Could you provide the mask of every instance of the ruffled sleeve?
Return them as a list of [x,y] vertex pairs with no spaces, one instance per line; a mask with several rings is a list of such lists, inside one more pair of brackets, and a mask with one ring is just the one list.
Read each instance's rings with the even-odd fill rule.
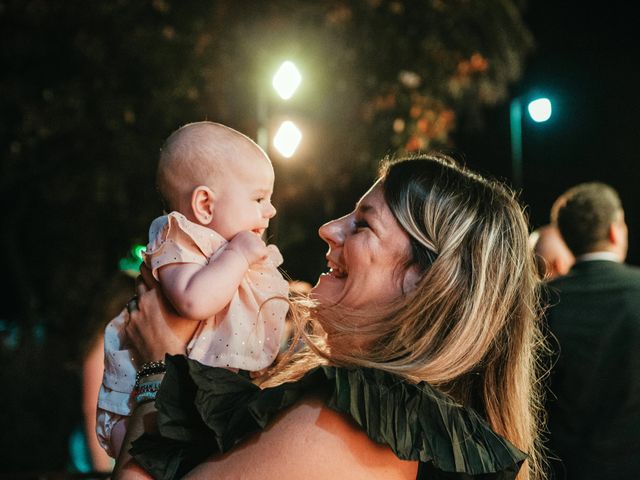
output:
[[416,385],[383,371],[370,369],[342,369],[324,367],[325,373],[334,386],[333,394],[327,403],[330,408],[349,415],[364,429],[372,440],[389,446],[399,458],[407,460],[418,460],[422,463],[421,470],[427,479],[469,479],[478,477],[484,479],[506,479],[515,477],[526,455],[505,439],[494,432],[482,417],[472,410],[463,407],[425,382]]
[[215,231],[192,222],[178,212],[171,212],[170,214],[156,218],[152,223],[149,230],[149,242],[143,256],[147,265],[152,270],[154,277],[158,280],[157,271],[163,266],[175,263],[193,263],[201,265],[207,265],[208,261],[220,247],[226,244],[226,240]]
[[134,442],[131,452],[139,463],[156,478],[165,479],[179,478],[212,454],[226,451],[254,432],[264,428],[275,415],[298,401],[306,393],[319,389],[327,394],[327,406],[352,418],[372,440],[389,446],[400,459],[420,461],[418,478],[433,480],[505,480],[514,479],[526,455],[494,432],[478,414],[456,404],[443,394],[424,383],[413,385],[396,376],[378,370],[354,368],[319,367],[307,373],[301,380],[262,390],[245,378],[223,369],[208,367],[181,356],[167,356],[167,372],[157,399],[159,435],[146,434]]

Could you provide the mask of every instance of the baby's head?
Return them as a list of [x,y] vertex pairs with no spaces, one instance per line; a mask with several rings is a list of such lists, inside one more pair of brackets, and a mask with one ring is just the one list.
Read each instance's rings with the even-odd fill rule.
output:
[[270,161],[262,149],[248,137],[235,130],[217,123],[204,121],[184,125],[169,136],[161,150],[157,173],[157,186],[168,210],[180,212],[194,222],[213,229],[228,240],[241,231],[246,230],[261,234],[267,227],[276,212],[271,202],[274,180],[274,172]]

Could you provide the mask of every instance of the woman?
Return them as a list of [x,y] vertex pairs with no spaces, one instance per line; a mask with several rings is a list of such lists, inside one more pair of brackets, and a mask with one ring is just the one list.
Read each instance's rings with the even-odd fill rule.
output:
[[[348,215],[321,226],[319,233],[329,246],[327,257],[330,272],[321,276],[311,295],[317,303],[310,316],[326,333],[320,340],[308,339],[310,350],[297,356],[258,387],[247,380],[219,369],[204,368],[181,357],[168,357],[168,371],[157,399],[159,434],[146,435],[134,444],[133,455],[156,475],[168,478],[190,471],[187,478],[346,478],[511,479],[539,478],[538,421],[535,363],[540,338],[537,322],[537,279],[523,212],[509,190],[458,166],[448,157],[431,155],[384,164],[379,179]],[[173,321],[155,295],[141,290],[140,311],[132,313],[127,332],[147,360],[162,358],[165,352],[184,353],[184,345],[166,339],[164,323]],[[136,412],[130,439],[156,425],[153,403],[143,403]],[[134,478],[145,473],[127,458],[119,459],[116,478]]]

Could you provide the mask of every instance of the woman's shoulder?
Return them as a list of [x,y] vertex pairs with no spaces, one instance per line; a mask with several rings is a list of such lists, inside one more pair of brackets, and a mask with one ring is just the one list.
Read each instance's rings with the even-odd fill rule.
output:
[[400,460],[388,447],[372,441],[350,418],[327,407],[320,396],[312,395],[303,398],[273,419],[267,428],[244,441],[227,453],[204,462],[186,477],[190,479],[209,478],[213,475],[223,478],[230,478],[241,473],[244,479],[272,478],[281,480],[302,478],[313,479],[340,478],[361,479],[415,479],[418,466],[417,462]]
[[[262,453],[271,452],[280,455],[305,446],[320,458],[337,450],[342,457],[361,451],[365,459],[393,455],[401,460],[420,462],[421,475],[431,478],[463,479],[513,479],[526,455],[493,431],[477,413],[458,404],[425,382],[414,384],[396,375],[378,370],[361,368],[318,367],[309,371],[300,380],[261,390],[249,380],[225,370],[208,367],[181,356],[167,358],[167,373],[157,399],[160,437],[140,440],[136,448],[137,459],[147,462],[159,478],[174,478],[163,473],[168,471],[185,473],[208,457],[221,454],[230,456],[248,439],[262,438],[266,431],[274,428],[279,432],[275,444],[280,450],[266,444],[251,447]],[[317,440],[321,449],[317,450],[312,446]]]

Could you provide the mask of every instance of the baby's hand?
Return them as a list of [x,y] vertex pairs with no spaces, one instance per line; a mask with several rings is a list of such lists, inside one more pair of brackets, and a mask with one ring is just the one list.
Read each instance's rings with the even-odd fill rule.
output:
[[250,266],[255,263],[266,258],[268,253],[267,246],[260,236],[250,231],[241,231],[232,238],[229,244],[228,248],[241,254],[244,256]]

